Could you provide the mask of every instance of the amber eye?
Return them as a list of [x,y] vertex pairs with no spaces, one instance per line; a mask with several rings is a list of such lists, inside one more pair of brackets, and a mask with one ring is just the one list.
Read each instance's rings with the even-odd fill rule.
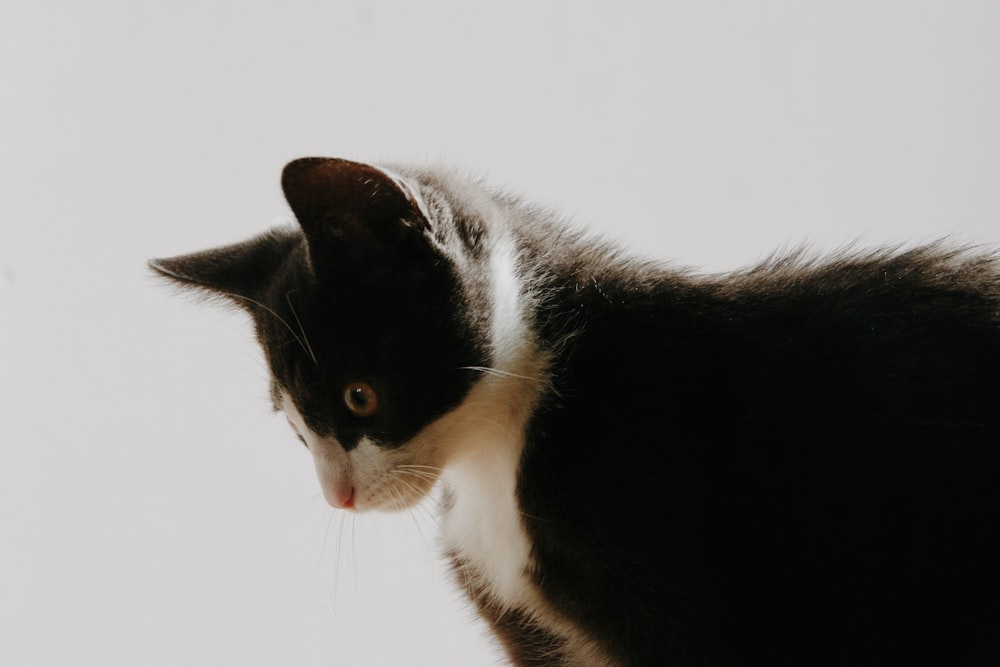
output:
[[378,408],[378,401],[376,392],[369,384],[362,382],[355,382],[350,384],[345,388],[344,395],[344,400],[347,407],[355,416],[362,417],[369,417],[375,414]]

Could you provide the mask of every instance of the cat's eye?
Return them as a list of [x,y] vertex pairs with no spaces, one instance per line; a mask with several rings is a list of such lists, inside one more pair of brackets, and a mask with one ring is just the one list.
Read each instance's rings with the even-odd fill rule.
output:
[[344,395],[344,400],[347,407],[356,417],[369,417],[374,415],[378,409],[378,400],[377,395],[372,386],[364,382],[355,382],[350,384],[345,388]]

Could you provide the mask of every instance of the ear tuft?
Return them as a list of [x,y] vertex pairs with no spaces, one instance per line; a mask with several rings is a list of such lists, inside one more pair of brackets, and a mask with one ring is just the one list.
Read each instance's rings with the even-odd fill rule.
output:
[[147,266],[161,276],[170,279],[181,282],[190,282],[183,270],[183,262],[181,257],[175,257],[173,258],[156,258],[148,260]]

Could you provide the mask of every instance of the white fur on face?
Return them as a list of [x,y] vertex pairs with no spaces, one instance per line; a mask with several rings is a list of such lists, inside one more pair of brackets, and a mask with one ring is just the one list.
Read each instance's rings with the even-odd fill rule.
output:
[[[523,441],[523,427],[540,384],[526,374],[539,372],[541,364],[536,361],[534,368],[526,366],[497,374],[487,373],[477,381],[461,404],[427,426],[402,447],[389,449],[380,447],[369,438],[364,438],[348,453],[334,437],[322,437],[311,431],[287,392],[281,393],[281,407],[294,431],[302,436],[313,457],[318,480],[327,502],[335,508],[393,511],[413,506],[427,495],[445,470],[455,468],[449,476],[459,516],[468,515],[468,525],[475,525],[477,513],[504,508],[505,516],[496,526],[508,533],[520,530],[515,497],[516,477]],[[462,536],[464,520],[458,519],[455,537]],[[484,544],[475,551],[489,551]]]
[[424,498],[433,487],[437,479],[438,466],[420,462],[412,464],[413,460],[423,461],[426,457],[421,457],[419,448],[384,449],[378,446],[370,439],[364,438],[348,453],[334,437],[321,437],[310,430],[288,393],[282,392],[281,407],[294,431],[303,437],[313,457],[318,480],[326,501],[333,507],[343,509],[394,511],[412,506]]
[[332,507],[342,508],[354,505],[354,476],[351,462],[347,453],[334,438],[322,438],[311,431],[290,397],[285,391],[281,393],[281,407],[294,431],[302,437],[313,457],[318,479],[325,498]]

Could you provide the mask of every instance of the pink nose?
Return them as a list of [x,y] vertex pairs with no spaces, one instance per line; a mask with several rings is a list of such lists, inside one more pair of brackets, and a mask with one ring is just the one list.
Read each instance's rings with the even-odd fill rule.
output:
[[314,460],[318,480],[325,499],[331,507],[342,509],[351,509],[356,507],[355,488],[349,460],[341,447],[337,444],[332,447],[321,447],[321,441],[318,446],[314,448]]
[[355,505],[354,496],[354,488],[350,486],[336,489],[337,490],[326,489],[324,494],[328,503],[332,506],[339,509],[353,509]]
[[350,509],[354,508],[354,490],[355,489],[351,488],[347,497],[342,500],[340,507],[346,509]]

